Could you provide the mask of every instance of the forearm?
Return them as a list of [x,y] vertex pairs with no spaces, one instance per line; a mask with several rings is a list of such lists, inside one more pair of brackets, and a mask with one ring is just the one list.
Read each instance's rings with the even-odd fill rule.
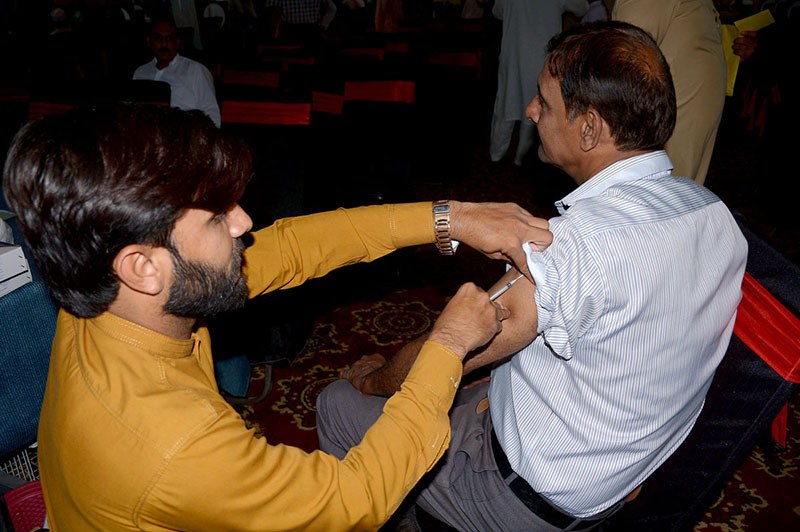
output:
[[[503,330],[492,338],[490,342],[467,355],[464,365],[464,376],[485,366],[512,356],[533,341],[536,335],[538,320],[534,296],[536,286],[524,279],[520,279],[510,290],[500,296],[497,301],[510,310],[511,316],[503,322]],[[369,395],[390,396],[398,390],[417,357],[424,343],[429,338],[426,334],[406,344],[384,365],[364,376],[356,386],[361,392]],[[511,269],[489,289],[489,293],[493,293],[505,284],[519,276],[517,269]]]
[[451,201],[452,222],[451,227],[452,238],[460,241],[493,259],[500,259],[512,264],[530,280],[533,280],[528,268],[523,245],[528,242],[534,250],[544,250],[552,241],[552,235],[549,230],[549,220],[535,217],[514,203],[466,203]]
[[[398,506],[410,490],[444,453],[450,441],[449,410],[461,376],[462,364],[458,357],[443,346],[430,342],[423,350],[401,391],[388,400],[381,416],[343,460],[319,451],[308,453],[298,448],[284,445],[272,445],[244,430],[241,419],[228,409],[201,431],[164,466],[166,470],[148,496],[143,496],[143,515],[182,530],[250,530],[253,523],[269,523],[270,529],[316,531],[377,530]],[[234,502],[239,511],[225,511],[225,504]],[[228,486],[221,496],[213,487],[221,484]]]
[[[536,337],[538,324],[538,314],[535,302],[535,285],[523,277],[496,300],[509,310],[511,314],[509,318],[503,322],[503,330],[499,333],[486,345],[470,353],[464,361],[464,371],[465,375],[480,368],[512,356],[529,344]],[[512,268],[489,289],[489,294],[493,293],[505,284],[519,276],[519,272]]]
[[420,351],[429,335],[425,334],[410,342],[401,348],[387,363],[366,376],[359,388],[364,394],[388,397],[400,390],[401,385],[405,379],[417,358]]
[[[402,384],[429,335],[426,334],[410,342],[404,346],[384,365],[364,377],[362,382],[358,389],[364,394],[388,397],[399,391]],[[480,368],[511,356],[519,351],[533,340],[526,336],[513,339],[500,338],[502,334],[485,346],[468,355],[464,363],[463,375],[466,375]]]
[[[296,286],[311,278],[320,277],[339,267],[357,262],[370,261],[403,247],[435,242],[432,204],[427,202],[401,205],[385,205],[347,209],[281,220],[272,225],[253,234],[255,242],[245,252],[245,270],[251,297],[272,290]],[[452,238],[462,242],[492,258],[510,261],[530,279],[522,244],[529,241],[536,249],[544,249],[552,240],[552,234],[548,230],[549,221],[537,218],[513,203],[466,203],[450,201],[450,231]]]
[[321,277],[334,269],[359,262],[369,262],[402,247],[434,242],[431,203],[418,204],[388,205],[346,209],[280,220],[274,224],[253,234],[255,241],[245,252],[245,267],[251,297],[272,290],[297,286],[311,278]]
[[[399,392],[394,394],[384,406],[383,414],[365,435],[358,447],[359,453],[350,452],[345,458],[345,462],[356,460],[365,462],[361,465],[361,472],[372,484],[376,481],[375,472],[384,469],[395,469],[401,465],[404,471],[404,485],[396,484],[391,488],[404,489],[397,501],[401,500],[412,486],[429,470],[444,453],[450,442],[448,413],[461,378],[461,368],[455,357],[444,356],[447,349],[437,343],[429,342],[420,349],[419,364],[414,364]],[[410,447],[417,447],[417,458],[404,462],[396,459],[405,456],[404,450]],[[427,397],[432,392],[439,397],[438,403],[420,402],[421,398]],[[378,492],[374,486],[367,486],[366,494],[374,498]],[[366,454],[381,464],[365,461]],[[393,504],[388,501],[387,508],[390,512]],[[442,384],[450,388],[445,390]],[[386,456],[393,456],[387,461]]]
[[535,328],[527,330],[527,334],[516,334],[514,338],[497,336],[497,338],[485,346],[470,354],[464,361],[464,376],[478,369],[491,364],[508,359],[514,355],[532,342],[536,335]]

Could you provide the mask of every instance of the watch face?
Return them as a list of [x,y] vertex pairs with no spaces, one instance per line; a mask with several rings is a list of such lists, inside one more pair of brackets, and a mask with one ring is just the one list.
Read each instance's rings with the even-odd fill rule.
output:
[[433,208],[433,212],[437,214],[445,213],[449,212],[450,208],[449,205],[445,204],[447,205],[435,205]]

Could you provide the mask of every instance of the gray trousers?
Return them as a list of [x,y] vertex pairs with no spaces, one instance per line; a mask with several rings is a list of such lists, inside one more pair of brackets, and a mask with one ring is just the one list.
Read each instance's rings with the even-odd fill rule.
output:
[[[491,446],[491,417],[485,399],[488,393],[488,382],[466,390],[459,391],[450,414],[451,422],[451,439],[450,446],[443,458],[420,482],[414,494],[418,505],[434,517],[461,531],[485,532],[490,531],[551,532],[559,530],[533,514],[508,487],[498,472]],[[382,413],[385,398],[361,395],[348,381],[340,380],[328,386],[317,399],[317,429],[321,449],[343,459],[350,448],[358,444],[367,430]]]

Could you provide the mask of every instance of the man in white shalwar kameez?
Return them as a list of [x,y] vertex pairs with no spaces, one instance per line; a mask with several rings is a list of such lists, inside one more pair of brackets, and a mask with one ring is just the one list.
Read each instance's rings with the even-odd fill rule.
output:
[[494,16],[503,21],[502,41],[499,61],[498,88],[492,118],[490,156],[492,161],[500,161],[508,150],[515,125],[520,122],[519,140],[514,160],[516,165],[521,166],[524,157],[534,143],[535,126],[525,118],[525,109],[537,93],[537,78],[545,62],[547,41],[562,30],[562,14],[567,11],[581,17],[589,8],[587,0],[497,0],[492,11]]

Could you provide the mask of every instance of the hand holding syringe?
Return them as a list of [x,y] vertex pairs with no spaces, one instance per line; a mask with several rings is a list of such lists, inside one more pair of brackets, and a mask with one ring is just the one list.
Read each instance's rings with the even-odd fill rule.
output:
[[493,301],[513,286],[517,281],[523,277],[521,273],[519,276],[512,280],[506,283],[500,288],[492,294],[490,296],[490,301]]

